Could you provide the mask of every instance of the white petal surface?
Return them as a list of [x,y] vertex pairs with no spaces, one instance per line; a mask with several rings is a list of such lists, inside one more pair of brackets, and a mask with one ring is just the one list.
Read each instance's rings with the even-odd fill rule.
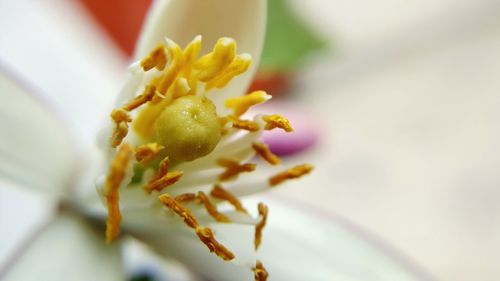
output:
[[264,39],[266,19],[266,10],[267,0],[202,0],[160,0],[155,2],[148,16],[136,49],[135,59],[140,59],[166,37],[171,38],[182,46],[187,45],[196,35],[202,35],[204,49],[202,53],[209,52],[219,37],[233,37],[238,44],[238,53],[249,53],[253,58],[253,65],[246,73],[235,78],[231,84],[221,92],[217,91],[213,97],[217,105],[222,105],[224,100],[231,95],[240,95],[245,92],[253,76],[259,61]]
[[35,281],[42,280],[61,281],[65,280],[80,281],[98,280],[115,281],[120,281],[124,280],[118,247],[105,245],[102,233],[97,232],[84,222],[69,214],[62,214],[46,228],[42,232],[18,259],[12,267],[6,271],[3,281]]
[[31,94],[31,91],[0,69],[0,130],[1,134],[0,143],[0,177],[25,186],[47,190],[57,193],[61,193],[68,186],[74,175],[76,167],[76,155],[66,128],[61,120],[37,97]]
[[99,30],[93,21],[78,4],[78,1],[55,0],[38,1],[28,0],[18,0],[14,1],[0,1],[0,57],[1,61],[11,66],[48,95],[67,117],[71,125],[70,130],[79,134],[78,143],[87,146],[94,143],[96,131],[102,127],[102,120],[106,120],[109,109],[122,83],[126,67],[126,62],[124,57],[105,34]]
[[[369,281],[396,280],[400,281],[419,280],[429,280],[430,278],[399,260],[395,254],[375,243],[338,218],[316,213],[306,213],[273,201],[270,205],[270,211],[268,225],[264,231],[264,240],[257,256],[262,260],[270,275],[270,280],[302,280],[329,281],[333,280],[352,281]],[[241,266],[223,262],[208,252],[207,248],[198,241],[185,237],[164,237],[160,239],[153,239],[147,240],[156,250],[165,255],[177,257],[193,269],[203,273],[212,280],[253,280],[253,276],[250,270],[255,259],[236,255]],[[224,244],[237,253],[243,251],[252,246],[253,228],[235,227],[230,225],[217,228],[216,237]],[[239,245],[235,245],[234,241],[239,241]]]

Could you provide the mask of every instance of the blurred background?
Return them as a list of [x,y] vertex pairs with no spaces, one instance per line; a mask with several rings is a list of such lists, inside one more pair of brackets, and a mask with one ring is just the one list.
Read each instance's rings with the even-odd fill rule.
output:
[[[437,280],[500,280],[500,174],[497,170],[500,165],[500,78],[500,0],[414,0],[408,1],[386,0],[270,0],[268,37],[260,71],[253,87],[265,88],[276,97],[270,106],[291,118],[297,126],[291,142],[284,145],[280,135],[267,135],[266,139],[277,152],[294,162],[312,162],[316,167],[314,174],[273,193],[289,200],[311,204],[343,217],[395,248]],[[62,111],[72,112],[66,105],[74,96],[63,97],[69,85],[81,85],[74,92],[82,95],[84,104],[92,106],[97,89],[117,92],[149,1],[61,1],[0,0],[0,59],[34,82],[36,86],[53,97]],[[2,190],[1,220],[8,220],[6,202],[12,199]],[[106,72],[108,79],[96,85],[80,81],[98,77]],[[95,70],[83,78],[77,69]],[[96,127],[99,120],[90,118],[87,126]],[[4,228],[0,233],[4,237],[16,236]],[[25,54],[35,52],[40,61],[34,61]],[[57,76],[63,70],[68,80],[62,81]],[[85,117],[70,115],[69,120]]]

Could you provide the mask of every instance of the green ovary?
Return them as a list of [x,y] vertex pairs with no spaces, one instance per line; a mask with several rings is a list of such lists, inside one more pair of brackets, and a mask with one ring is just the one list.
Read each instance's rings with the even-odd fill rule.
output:
[[173,160],[180,161],[191,161],[211,153],[221,139],[221,127],[215,105],[208,98],[193,96],[185,96],[176,99],[175,101],[166,107],[155,121],[154,126],[154,141],[166,148],[162,152]]

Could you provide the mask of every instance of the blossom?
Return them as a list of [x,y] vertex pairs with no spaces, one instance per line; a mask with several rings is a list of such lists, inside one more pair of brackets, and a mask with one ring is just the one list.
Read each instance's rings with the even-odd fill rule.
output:
[[[322,279],[346,275],[320,263],[332,258],[330,246],[297,240],[311,233],[331,234],[336,232],[291,209],[269,208],[278,215],[267,220],[268,207],[259,202],[257,219],[249,215],[239,200],[240,196],[269,189],[288,179],[298,177],[311,169],[307,164],[282,171],[265,178],[248,175],[253,181],[244,180],[240,172],[252,170],[253,166],[243,162],[256,152],[273,165],[280,161],[257,140],[260,130],[276,127],[291,130],[283,116],[259,116],[252,120],[242,119],[246,106],[268,98],[263,92],[256,92],[241,99],[229,96],[243,94],[255,69],[255,63],[226,86],[221,71],[213,71],[218,80],[208,79],[199,85],[201,90],[215,90],[202,96],[186,94],[197,89],[186,77],[172,81],[171,85],[184,92],[177,100],[189,102],[209,113],[208,119],[221,119],[220,138],[210,137],[214,129],[207,129],[209,137],[195,135],[194,140],[209,139],[198,151],[190,144],[185,150],[155,136],[156,131],[167,134],[180,129],[169,127],[168,120],[161,121],[148,133],[147,122],[141,123],[141,116],[153,115],[161,120],[165,115],[186,126],[190,121],[177,119],[175,101],[165,114],[155,115],[153,100],[168,98],[169,86],[163,90],[153,89],[161,84],[150,83],[156,71],[148,68],[148,58],[155,58],[155,51],[164,52],[171,64],[165,63],[163,70],[171,68],[177,54],[185,55],[203,40],[223,49],[235,49],[238,42],[239,58],[243,62],[251,56],[258,59],[262,43],[265,8],[265,1],[221,1],[216,3],[193,1],[157,1],[150,15],[137,50],[138,63],[131,66],[131,75],[111,115],[111,127],[100,136],[105,166],[93,163],[103,175],[96,183],[107,210],[99,202],[90,182],[75,184],[78,159],[73,148],[73,143],[52,112],[29,95],[29,91],[3,71],[1,76],[2,102],[2,130],[8,137],[2,138],[2,147],[9,157],[2,157],[1,176],[21,185],[48,190],[58,208],[52,220],[5,271],[6,280],[29,280],[36,278],[55,280],[122,280],[119,252],[120,238],[134,235],[162,255],[178,259],[191,269],[215,280],[238,280],[265,279],[266,267],[275,281],[311,278]],[[258,248],[262,244],[262,261],[237,255],[245,252],[245,247]],[[234,14],[232,25],[210,18],[221,11]],[[228,226],[227,220],[238,223],[235,228],[215,233],[207,224]],[[213,199],[230,202],[228,211],[218,211]],[[240,185],[226,189],[225,181],[240,175]],[[208,187],[206,192],[191,193],[186,190]],[[104,245],[104,224],[106,220],[108,245]],[[183,204],[183,200],[196,200],[189,209]],[[161,60],[152,59],[155,68],[162,69]],[[271,243],[262,242],[262,237],[273,238]],[[292,266],[297,258],[303,268]],[[144,125],[133,128],[132,120]],[[219,111],[226,105],[230,108],[226,113]],[[180,14],[189,22],[181,23]],[[128,113],[137,109],[137,117]],[[163,149],[170,149],[166,155],[161,155]],[[227,233],[224,239],[218,240],[223,233]],[[208,125],[202,122],[201,130]]]

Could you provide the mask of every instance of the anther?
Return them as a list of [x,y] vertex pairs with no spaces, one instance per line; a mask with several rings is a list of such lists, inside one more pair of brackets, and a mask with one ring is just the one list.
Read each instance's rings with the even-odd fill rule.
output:
[[135,154],[136,160],[140,163],[144,165],[148,163],[149,161],[153,160],[164,147],[155,143],[150,143],[142,145],[141,145],[135,148]]
[[255,91],[243,96],[231,98],[227,99],[225,103],[226,107],[234,110],[234,115],[239,116],[243,115],[249,108],[255,105],[265,102],[271,98],[271,96],[267,94],[263,91]]
[[256,262],[256,266],[253,268],[252,269],[254,273],[254,280],[257,281],[266,281],[269,275],[267,271],[264,267],[261,261],[257,260]]
[[247,213],[247,211],[237,197],[232,194],[228,191],[218,184],[216,184],[213,188],[210,193],[211,196],[218,199],[227,201],[228,202],[232,205],[233,205],[236,210],[243,213]]
[[180,203],[184,203],[196,201],[198,198],[198,196],[196,194],[192,193],[185,193],[178,195],[175,197],[175,201],[176,201]]
[[230,222],[230,219],[226,216],[218,211],[217,208],[206,195],[204,192],[200,191],[198,193],[198,198],[204,205],[207,211],[216,221],[225,223]]
[[169,172],[165,175],[158,179],[149,183],[145,186],[144,185],[144,190],[149,193],[153,192],[151,191],[156,191],[160,192],[164,189],[174,184],[180,180],[183,175],[183,171],[177,171],[173,172]]
[[269,183],[271,186],[275,186],[282,183],[283,182],[290,179],[295,179],[300,177],[309,173],[313,170],[313,166],[309,164],[302,164],[289,169],[285,171],[279,173],[273,176],[269,179]]
[[199,60],[194,63],[194,68],[200,71],[197,76],[199,80],[203,82],[207,82],[213,79],[218,75],[232,62],[235,57],[236,53],[236,43],[234,39],[228,38],[220,38],[215,45],[212,52],[206,55],[202,56]]
[[247,71],[250,66],[252,62],[252,59],[250,55],[245,53],[246,54],[237,55],[229,65],[229,66],[213,79],[206,84],[205,89],[209,90],[213,88],[222,88],[226,86],[233,78]]
[[255,228],[255,236],[254,243],[255,249],[256,251],[259,247],[262,241],[262,233],[265,226],[267,222],[268,212],[269,214],[269,209],[265,204],[261,203],[258,204],[258,209],[259,215],[261,219]]
[[213,232],[210,228],[206,227],[202,227],[200,226],[196,228],[196,233],[200,240],[207,246],[209,250],[224,260],[228,261],[234,259],[235,255],[229,250],[217,241],[214,236]]
[[199,225],[199,224],[196,218],[192,215],[191,211],[178,202],[168,194],[164,194],[160,196],[159,195],[159,200],[168,208],[174,212],[176,214],[182,218],[183,218],[186,225],[196,230]]
[[238,129],[246,130],[251,132],[255,132],[259,130],[260,128],[259,124],[256,122],[249,120],[242,120],[237,117],[233,116],[231,116],[230,119],[232,123],[232,127]]
[[230,159],[222,158],[217,161],[218,165],[226,168],[225,172],[222,173],[219,177],[219,181],[224,181],[237,178],[237,177],[240,173],[247,172],[251,172],[255,170],[256,166],[257,165],[249,163],[243,164],[239,164],[239,162]]
[[261,118],[266,122],[265,130],[271,130],[275,128],[279,128],[287,132],[291,132],[294,130],[293,129],[288,119],[280,115],[276,114],[272,115],[265,115]]
[[152,100],[155,95],[157,94],[156,87],[152,85],[147,85],[141,95],[137,96],[131,101],[122,107],[126,110],[129,111],[133,110],[146,103]]
[[144,71],[148,71],[153,68],[155,68],[160,71],[161,71],[165,68],[167,61],[167,57],[165,49],[165,47],[163,44],[159,44],[155,49],[148,54],[145,58],[140,61],[140,64]]
[[280,158],[276,155],[270,151],[269,147],[264,143],[260,142],[254,142],[252,145],[253,148],[259,156],[270,164],[273,165],[279,165],[281,162]]
[[105,185],[105,194],[107,203],[108,215],[106,226],[106,239],[107,243],[110,243],[117,238],[120,232],[121,216],[119,205],[119,188],[125,178],[127,169],[129,165],[133,153],[131,146],[125,143],[126,144],[121,145],[112,162],[111,163],[110,170],[106,178]]
[[128,126],[125,122],[121,122],[116,124],[111,137],[111,146],[114,148],[118,147],[121,143],[128,133]]

